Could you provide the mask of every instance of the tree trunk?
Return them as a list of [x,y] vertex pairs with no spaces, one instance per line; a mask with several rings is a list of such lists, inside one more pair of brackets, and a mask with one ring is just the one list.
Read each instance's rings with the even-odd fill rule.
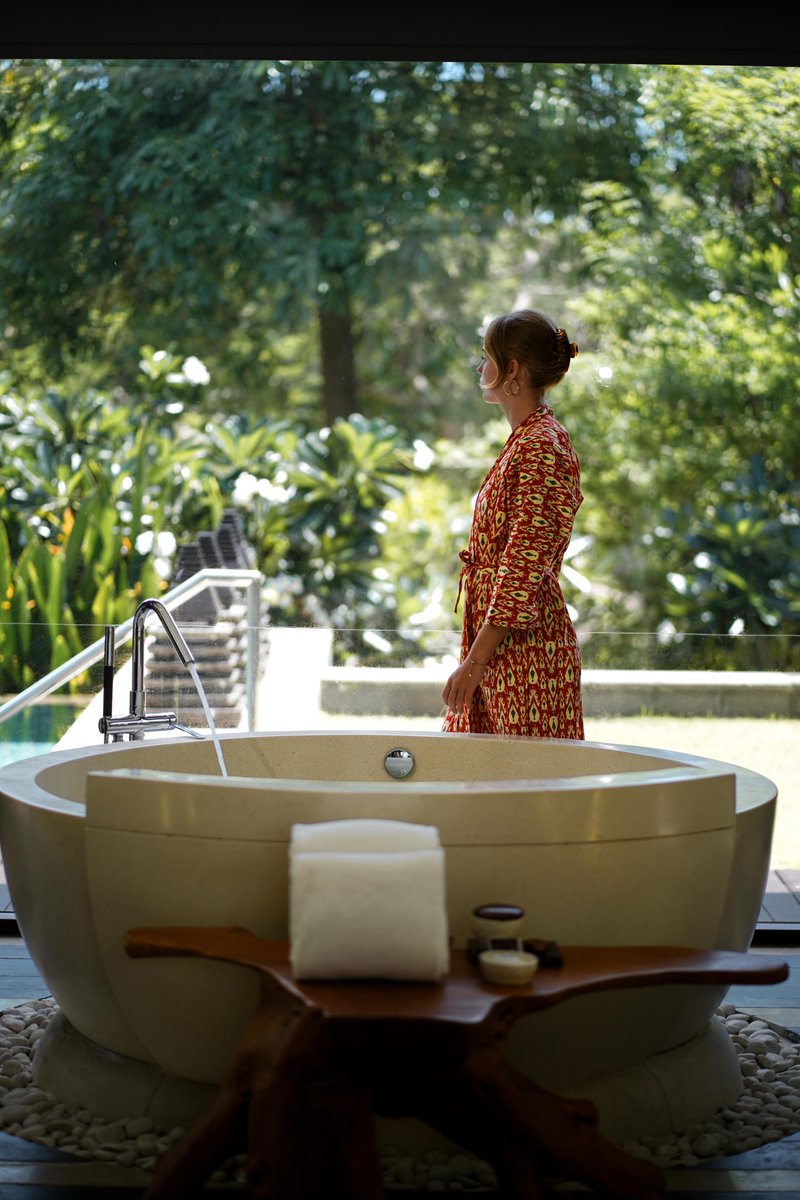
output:
[[354,359],[354,342],[349,297],[344,297],[341,308],[334,310],[323,307],[319,310],[320,339],[323,382],[323,402],[325,423],[330,426],[338,418],[346,418],[357,410],[356,395],[357,390]]

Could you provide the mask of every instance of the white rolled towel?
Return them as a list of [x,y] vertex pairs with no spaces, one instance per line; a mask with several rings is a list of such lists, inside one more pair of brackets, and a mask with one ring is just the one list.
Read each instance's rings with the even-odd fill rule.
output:
[[440,848],[440,839],[437,827],[394,820],[358,818],[307,824],[294,824],[291,829],[290,854],[324,851],[365,852],[400,852]]
[[[405,837],[413,828],[432,830],[437,846],[402,850],[300,850],[295,843],[295,829],[305,829],[302,838],[315,839],[308,831],[319,828],[321,841],[345,839],[347,830],[308,826],[294,828],[290,862],[290,961],[296,979],[343,979],[364,978],[433,981],[440,979],[450,967],[445,891],[445,858],[435,827],[406,826]],[[354,841],[358,847],[376,833],[363,826],[395,824],[391,822],[329,822],[328,826],[359,824]],[[400,838],[404,831],[381,830],[383,834]]]

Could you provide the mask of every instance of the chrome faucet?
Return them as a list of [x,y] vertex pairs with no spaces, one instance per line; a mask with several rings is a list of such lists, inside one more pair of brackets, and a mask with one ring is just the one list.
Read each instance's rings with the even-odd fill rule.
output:
[[139,604],[134,615],[132,627],[132,683],[128,716],[112,717],[115,636],[113,627],[106,627],[104,649],[104,673],[103,714],[99,722],[99,731],[103,733],[105,742],[123,740],[126,735],[130,740],[140,739],[148,732],[178,729],[200,739],[203,735],[194,730],[178,724],[176,713],[170,711],[147,713],[146,708],[146,692],[144,687],[145,625],[147,616],[152,612],[158,617],[182,663],[187,666],[197,661],[169,612],[163,603],[155,599],[146,599]]

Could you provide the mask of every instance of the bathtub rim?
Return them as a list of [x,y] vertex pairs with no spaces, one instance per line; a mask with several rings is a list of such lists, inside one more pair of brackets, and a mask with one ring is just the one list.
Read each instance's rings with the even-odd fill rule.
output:
[[[48,789],[40,780],[67,764],[74,764],[88,757],[113,757],[143,748],[163,748],[174,744],[175,738],[169,737],[51,751],[0,767],[0,799],[80,817],[85,817],[86,800],[73,800]],[[634,757],[657,758],[675,765],[644,770],[650,778],[679,770],[696,777],[696,773],[735,775],[734,801],[736,813],[776,802],[777,785],[766,776],[737,764],[671,750],[609,742],[541,738],[536,743],[620,752]],[[382,744],[432,740],[520,741],[511,735],[448,733],[437,731],[343,730],[293,730],[289,731],[233,731],[219,734],[221,742],[245,740],[312,738],[316,740],[346,738],[356,741],[380,739]],[[602,786],[624,782],[625,777],[643,773],[623,771],[596,775],[482,780],[473,785],[468,781],[415,781],[411,779],[364,784],[391,796],[406,790],[471,790],[473,786],[494,787],[512,792],[539,782],[553,788],[561,785],[564,790],[595,781]],[[357,787],[356,781],[288,777],[238,776],[223,777],[215,773],[178,771],[168,772],[157,768],[114,766],[97,766],[94,771],[148,772],[161,776],[195,776],[204,783],[227,784],[236,779],[302,787]],[[181,740],[183,746],[210,744],[211,739]]]

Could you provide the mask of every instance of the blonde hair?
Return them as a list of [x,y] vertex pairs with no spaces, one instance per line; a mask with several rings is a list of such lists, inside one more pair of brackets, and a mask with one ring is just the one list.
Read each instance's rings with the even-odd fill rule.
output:
[[516,360],[526,375],[528,386],[546,391],[556,386],[568,371],[571,360],[579,353],[575,342],[570,342],[564,329],[558,327],[551,318],[539,310],[522,309],[497,317],[489,324],[484,337],[484,352],[497,370],[496,380],[490,387],[496,387],[505,377],[512,359]]

